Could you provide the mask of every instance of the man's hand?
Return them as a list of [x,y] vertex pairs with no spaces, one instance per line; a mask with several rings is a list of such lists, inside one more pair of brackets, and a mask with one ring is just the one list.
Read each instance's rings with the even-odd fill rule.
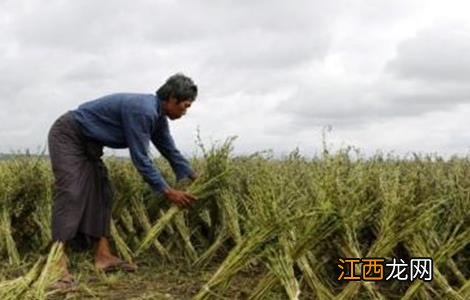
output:
[[194,201],[198,200],[195,197],[189,193],[167,187],[163,192],[166,198],[176,205],[181,208],[186,208],[192,205]]

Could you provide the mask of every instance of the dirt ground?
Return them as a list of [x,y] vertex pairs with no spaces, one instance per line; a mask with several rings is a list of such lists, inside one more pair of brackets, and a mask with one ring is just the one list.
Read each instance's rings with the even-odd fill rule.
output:
[[[53,299],[181,299],[191,299],[202,287],[216,270],[217,265],[200,268],[195,268],[183,263],[167,263],[157,262],[153,259],[141,259],[137,262],[140,268],[134,273],[126,273],[121,271],[109,273],[98,272],[93,266],[91,257],[80,255],[73,255],[71,259],[72,265],[71,270],[80,284],[73,290],[61,293],[55,293],[48,298]],[[223,296],[214,298],[225,299],[246,299],[259,280],[263,270],[255,267],[238,274],[230,283]],[[10,279],[23,275],[27,270],[26,266],[18,268],[8,268],[3,263],[0,279]],[[286,297],[280,286],[269,295],[269,299],[285,299]]]

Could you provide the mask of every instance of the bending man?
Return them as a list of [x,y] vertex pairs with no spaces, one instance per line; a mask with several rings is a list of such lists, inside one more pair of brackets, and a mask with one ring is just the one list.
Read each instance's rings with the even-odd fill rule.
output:
[[[95,242],[95,266],[104,271],[117,268],[129,271],[136,271],[137,265],[122,261],[111,253],[109,242],[112,201],[112,194],[106,168],[101,158],[104,146],[112,148],[129,148],[131,160],[144,179],[156,193],[162,193],[176,205],[184,207],[190,205],[195,199],[192,195],[172,188],[166,183],[158,169],[156,169],[148,155],[149,142],[152,142],[159,151],[169,162],[178,180],[188,177],[194,180],[196,176],[188,162],[176,148],[169,130],[168,119],[174,120],[182,117],[197,97],[197,87],[191,79],[181,74],[172,75],[158,90],[155,95],[122,93],[109,95],[83,104],[75,110],[68,112],[55,121],[49,133],[48,140],[50,157],[55,178],[53,211],[52,216],[52,240],[68,243],[81,239]],[[63,288],[75,284],[67,266],[67,259],[65,255],[61,262],[63,269],[63,276],[59,283]]]

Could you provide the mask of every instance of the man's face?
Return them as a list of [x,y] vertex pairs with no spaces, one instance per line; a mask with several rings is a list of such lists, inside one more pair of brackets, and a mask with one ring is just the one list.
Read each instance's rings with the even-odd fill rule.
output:
[[176,98],[170,97],[166,102],[164,106],[164,109],[167,116],[172,120],[178,119],[185,115],[192,103],[192,101],[188,100],[183,100],[185,101],[178,102]]

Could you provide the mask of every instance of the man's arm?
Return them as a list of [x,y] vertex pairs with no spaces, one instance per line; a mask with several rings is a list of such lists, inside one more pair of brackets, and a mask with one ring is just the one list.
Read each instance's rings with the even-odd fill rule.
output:
[[181,207],[186,207],[196,200],[193,196],[185,192],[173,189],[166,183],[161,174],[154,166],[148,155],[148,146],[149,146],[152,118],[146,116],[141,113],[123,112],[122,116],[124,132],[129,148],[132,160],[137,169],[144,179],[152,188],[156,192],[164,193],[165,197],[175,204]]
[[156,192],[164,193],[162,192],[169,186],[163,178],[160,172],[156,169],[148,155],[148,150],[150,138],[151,123],[152,121],[150,117],[138,112],[122,111],[122,118],[124,133],[129,149],[131,158],[135,166],[144,179],[152,188]]
[[177,180],[180,180],[184,178],[189,177],[194,180],[197,176],[190,166],[189,162],[187,161],[176,147],[173,139],[170,133],[167,117],[161,115],[161,119],[154,134],[151,138],[152,142],[161,154],[167,159],[171,166],[176,176]]

